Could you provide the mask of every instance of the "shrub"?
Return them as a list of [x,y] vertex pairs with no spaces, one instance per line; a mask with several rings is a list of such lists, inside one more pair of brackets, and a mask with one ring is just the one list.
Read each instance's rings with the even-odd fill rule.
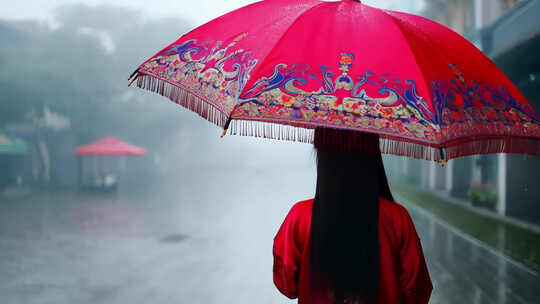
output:
[[469,198],[474,206],[481,207],[493,210],[495,209],[495,205],[497,201],[498,197],[497,193],[490,184],[473,184],[469,189],[468,194]]

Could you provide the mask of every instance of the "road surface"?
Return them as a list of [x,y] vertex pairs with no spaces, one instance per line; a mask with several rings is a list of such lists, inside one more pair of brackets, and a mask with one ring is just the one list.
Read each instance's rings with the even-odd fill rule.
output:
[[[72,192],[36,192],[26,199],[0,198],[0,303],[7,304],[104,304],[234,303],[296,303],[279,294],[272,283],[272,239],[292,204],[313,195],[314,173],[307,169],[293,176],[271,171],[257,170],[252,172],[237,173],[234,178],[228,178],[227,172],[186,173],[181,177],[130,190],[121,187],[116,195],[101,195]],[[430,303],[540,303],[540,280],[537,274],[460,235],[423,212],[410,210],[421,239],[435,288]]]

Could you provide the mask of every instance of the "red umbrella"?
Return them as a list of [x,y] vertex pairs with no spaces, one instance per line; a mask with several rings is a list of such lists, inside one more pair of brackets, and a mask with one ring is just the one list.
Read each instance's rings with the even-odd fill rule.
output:
[[471,154],[498,153],[515,153],[540,154],[540,118],[513,84],[481,51],[452,30],[423,17],[370,7],[357,1],[330,2],[315,0],[269,0],[255,3],[222,16],[188,33],[140,65],[134,74],[138,86],[156,92],[193,111],[226,130],[230,126],[233,134],[312,142],[314,128],[318,126],[376,133],[380,135],[382,152],[441,161]]
[[80,155],[89,155],[112,156],[138,156],[146,154],[146,150],[140,147],[122,141],[117,138],[112,136],[108,136],[90,144],[78,147],[74,151],[75,154]]

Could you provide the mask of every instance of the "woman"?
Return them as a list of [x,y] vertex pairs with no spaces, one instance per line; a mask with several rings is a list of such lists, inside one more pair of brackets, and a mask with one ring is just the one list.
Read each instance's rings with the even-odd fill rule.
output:
[[378,135],[359,132],[317,128],[315,132],[314,144],[317,162],[317,181],[315,198],[296,203],[291,209],[274,239],[273,249],[274,259],[274,283],[283,294],[292,299],[298,298],[298,304],[349,303],[386,303],[390,304],[409,303],[421,304],[428,303],[432,289],[432,284],[424,258],[420,241],[410,216],[404,207],[394,202],[385,173],[380,152]]

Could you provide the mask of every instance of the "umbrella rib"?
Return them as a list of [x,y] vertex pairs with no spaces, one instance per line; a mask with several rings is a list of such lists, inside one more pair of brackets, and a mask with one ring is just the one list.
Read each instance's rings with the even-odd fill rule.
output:
[[[307,9],[298,15],[284,31],[283,33],[270,50],[259,62],[263,63],[269,55],[273,52],[293,26],[297,23],[300,18],[309,11],[310,11],[319,7],[327,3],[328,2],[321,2]],[[258,68],[257,66],[252,72],[252,75],[257,75],[258,72],[260,68],[260,64]],[[244,103],[238,102],[238,96],[237,99],[237,106],[242,104]],[[245,86],[241,93],[239,95],[240,97],[246,88]],[[234,110],[231,113],[231,117],[233,116]],[[248,102],[250,101],[245,101]]]
[[[384,10],[380,10],[383,12],[383,15],[387,16],[391,21],[398,29],[400,31],[401,37],[405,40],[407,48],[412,55],[413,58],[416,64],[416,66],[420,71],[420,75],[422,80],[422,84],[427,94],[431,94],[431,91],[427,82],[426,81],[424,74],[424,70],[421,65],[420,65],[416,54],[410,46],[409,41],[406,36],[403,32],[400,22],[402,22],[399,18],[395,17]],[[427,96],[425,97],[431,99],[433,99],[431,95]]]
[[[425,97],[433,100],[429,86],[426,80],[424,74],[424,70],[419,63],[417,56],[414,50],[410,46],[409,41],[406,35],[404,34],[400,23],[402,22],[400,19],[390,14],[386,10],[381,10],[385,16],[389,17],[399,30],[402,38],[405,39],[407,47],[414,59],[417,67],[420,71],[420,74],[425,91],[430,95]],[[446,149],[446,144],[443,142],[442,133],[439,137],[440,144],[439,151],[440,162],[443,167],[447,160],[448,156]],[[438,52],[432,48],[431,51],[446,59],[448,59],[443,52]],[[439,115],[438,114],[435,110],[435,115]],[[437,117],[438,121],[441,118]],[[422,37],[418,37],[422,40]]]

